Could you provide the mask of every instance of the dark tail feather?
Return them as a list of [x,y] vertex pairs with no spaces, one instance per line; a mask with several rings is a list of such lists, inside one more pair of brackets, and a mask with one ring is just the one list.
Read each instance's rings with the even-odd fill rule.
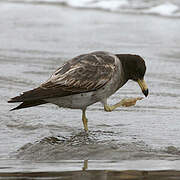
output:
[[8,102],[8,103],[21,102],[30,101],[40,99],[40,93],[44,92],[43,91],[43,89],[41,88],[35,88],[35,89],[28,91],[24,92],[18,96],[11,98]]
[[43,104],[48,103],[46,101],[42,100],[36,100],[32,101],[25,101],[18,106],[10,110],[11,111],[20,109],[25,108],[31,107]]

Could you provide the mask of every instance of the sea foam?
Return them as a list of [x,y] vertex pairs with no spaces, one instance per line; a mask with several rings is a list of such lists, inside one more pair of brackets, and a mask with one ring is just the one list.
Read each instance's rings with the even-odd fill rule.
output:
[[[64,5],[76,8],[82,8],[97,9],[122,13],[146,14],[163,16],[167,17],[180,17],[180,7],[179,5],[180,3],[176,3],[176,4],[170,0],[167,0],[166,3],[165,3],[161,1],[155,1],[151,0],[147,1],[140,0],[142,1],[136,0],[132,0],[134,1],[128,0],[17,0],[19,2],[38,3],[57,4]],[[16,0],[11,0],[13,1],[11,2],[16,2]]]
[[176,14],[177,11],[178,13],[179,7],[171,3],[168,2],[151,8],[148,10],[144,11],[145,13],[154,14],[160,15],[163,16],[172,16]]

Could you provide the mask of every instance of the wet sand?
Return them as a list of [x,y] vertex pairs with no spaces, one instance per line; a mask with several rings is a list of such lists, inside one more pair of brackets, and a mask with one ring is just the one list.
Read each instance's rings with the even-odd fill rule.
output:
[[24,172],[20,173],[0,173],[0,179],[5,179],[3,180],[10,179],[32,179],[36,180],[45,179],[55,179],[70,180],[74,179],[79,180],[85,180],[83,179],[90,180],[139,180],[143,179],[150,180],[164,180],[179,179],[180,177],[180,172],[176,171],[167,171],[169,170],[163,171],[114,171],[110,171],[106,170],[102,171],[96,170],[90,170],[86,171],[79,171],[59,172],[48,172],[28,173]]
[[[2,167],[2,174],[8,165],[2,165],[9,160],[11,160],[16,166],[17,160],[30,160],[29,165],[35,161],[78,160],[82,160],[86,159],[93,160],[115,160],[119,161],[126,160],[138,161],[143,160],[163,160],[167,163],[162,163],[160,169],[164,167],[171,160],[176,163],[180,158],[180,123],[179,119],[180,115],[180,74],[179,70],[180,56],[179,50],[180,42],[180,38],[179,33],[180,23],[179,19],[163,18],[161,17],[114,13],[94,10],[80,9],[76,9],[60,6],[43,5],[39,4],[7,3],[0,3],[0,70],[0,116],[0,160]],[[15,105],[6,103],[9,98],[15,96],[24,91],[28,90],[37,86],[48,78],[50,74],[68,59],[82,53],[90,52],[96,50],[104,50],[116,53],[132,53],[141,55],[146,61],[147,67],[147,73],[145,79],[150,89],[150,93],[149,97],[137,103],[135,107],[121,108],[111,113],[104,112],[101,104],[96,104],[88,108],[87,114],[89,121],[89,127],[90,131],[88,135],[82,131],[81,112],[77,110],[60,109],[52,105],[46,105],[14,112],[8,112]],[[121,99],[127,97],[137,97],[142,95],[138,85],[132,82],[128,82],[125,86],[109,99],[110,104],[116,103]],[[20,163],[20,168],[18,172],[23,172],[24,165]],[[16,170],[15,166],[12,166],[11,171]],[[47,162],[47,167],[52,167]],[[170,170],[178,168],[175,166]],[[43,15],[48,13],[48,17]]]

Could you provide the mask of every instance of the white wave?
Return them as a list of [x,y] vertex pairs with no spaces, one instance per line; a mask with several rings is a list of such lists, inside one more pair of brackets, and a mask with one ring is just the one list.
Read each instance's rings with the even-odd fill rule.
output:
[[148,0],[8,0],[12,2],[18,1],[19,2],[38,3],[56,4],[65,5],[76,8],[86,8],[99,9],[124,13],[144,14],[153,14],[161,16],[176,17],[180,17],[180,3],[178,3],[179,0],[176,1],[176,4],[174,4],[169,0],[165,3],[161,4],[158,4],[163,1],[163,0],[159,2],[152,0],[146,1]]
[[[39,0],[41,2],[46,2],[53,3],[51,2],[62,3],[72,7],[85,8],[96,8],[101,9],[114,11],[119,9],[120,7],[127,6],[129,4],[127,0]],[[37,3],[38,0],[37,0],[36,0]]]
[[155,14],[165,16],[171,16],[175,14],[179,9],[179,7],[175,5],[168,2],[151,8],[148,10],[143,11],[146,13],[153,14]]
[[121,8],[124,7],[128,7],[129,4],[127,0],[120,0],[122,1],[117,0],[113,0],[109,1],[105,0],[104,0],[94,3],[92,7],[102,9],[104,10],[117,11]]

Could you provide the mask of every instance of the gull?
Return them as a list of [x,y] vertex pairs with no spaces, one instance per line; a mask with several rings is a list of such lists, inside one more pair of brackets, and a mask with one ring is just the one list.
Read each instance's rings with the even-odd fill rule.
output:
[[138,55],[130,54],[114,54],[109,52],[101,51],[96,51],[89,53],[80,55],[69,60],[63,65],[55,71],[47,81],[43,83],[38,87],[34,89],[24,92],[18,96],[12,98],[7,102],[11,103],[20,102],[22,104],[10,110],[16,110],[24,108],[27,108],[47,103],[51,103],[63,108],[80,109],[82,110],[82,121],[84,126],[84,130],[88,132],[88,125],[87,121],[86,112],[87,107],[97,102],[102,102],[105,111],[110,112],[117,108],[121,106],[128,106],[135,105],[136,101],[143,99],[141,98],[124,99],[116,104],[110,106],[107,102],[107,99],[125,84],[128,80],[132,80],[138,83],[144,95],[148,97],[148,89],[146,84],[144,80],[144,76],[146,71],[146,67],[145,62],[142,57]]

